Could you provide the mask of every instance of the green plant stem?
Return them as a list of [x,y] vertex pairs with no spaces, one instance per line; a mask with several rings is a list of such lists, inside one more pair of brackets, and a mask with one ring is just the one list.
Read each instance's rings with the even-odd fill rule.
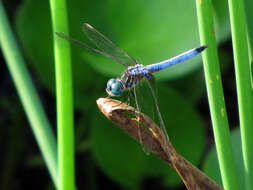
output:
[[17,91],[22,103],[30,124],[36,140],[39,146],[41,152],[48,168],[50,174],[56,187],[57,187],[58,177],[57,150],[56,141],[51,128],[50,124],[39,100],[39,97],[32,82],[32,80],[25,65],[25,63],[14,37],[13,33],[10,26],[4,9],[1,0],[0,2],[0,45],[4,56],[6,60],[7,66],[13,79]]
[[198,19],[201,44],[207,44],[208,48],[203,52],[204,70],[209,103],[214,134],[221,174],[224,188],[227,190],[239,190],[238,179],[236,175],[236,171],[234,163],[230,138],[229,128],[226,111],[223,92],[222,84],[219,65],[218,58],[213,22],[212,13],[212,5],[210,0],[196,0],[197,13]]
[[55,35],[55,32],[61,32],[68,35],[68,23],[67,8],[66,1],[62,0],[50,0],[51,14],[52,22],[53,26],[54,44],[55,63],[56,73],[56,79],[57,101],[57,121],[58,143],[59,174],[59,190],[70,190],[75,189],[74,154],[74,128],[73,115],[72,74],[70,46],[69,42]]
[[244,162],[245,170],[246,184],[247,190],[253,190],[253,151],[252,147],[253,143],[253,116],[252,118],[253,110],[253,93],[251,83],[251,74],[247,44],[247,38],[245,18],[244,0],[229,0],[229,7],[231,26],[233,47],[234,53],[234,58],[237,89],[238,101],[239,113],[240,125],[242,141],[242,146]]
[[251,0],[243,0],[245,1],[245,5],[246,21],[247,25],[248,41],[249,48],[250,60],[251,66],[252,68],[253,60],[253,21],[252,23],[253,13],[252,9],[253,5],[253,1]]

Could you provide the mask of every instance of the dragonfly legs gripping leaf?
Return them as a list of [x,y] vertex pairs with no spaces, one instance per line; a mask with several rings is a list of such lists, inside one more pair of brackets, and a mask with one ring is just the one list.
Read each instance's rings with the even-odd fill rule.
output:
[[[134,94],[133,89],[129,89],[128,91],[127,89],[126,96],[126,100],[123,100],[125,96],[121,96],[121,102],[120,100],[118,105],[114,105],[114,107],[120,106],[122,104],[131,105],[131,101],[134,97]],[[111,98],[111,96],[109,95],[105,98]]]
[[[88,24],[83,24],[83,31],[86,36],[96,47],[91,47],[84,43],[77,40],[71,38],[61,33],[57,32],[56,34],[61,37],[71,42],[92,52],[102,55],[115,61],[125,67],[125,71],[120,78],[110,79],[107,84],[106,90],[109,95],[109,97],[116,96],[118,97],[122,95],[124,91],[129,90],[129,96],[127,101],[127,105],[131,103],[131,98],[134,97],[135,102],[135,106],[138,111],[143,113],[152,118],[154,114],[153,110],[157,110],[155,115],[158,117],[160,123],[160,127],[167,139],[168,137],[164,123],[158,106],[158,102],[154,86],[153,85],[153,77],[152,73],[165,69],[171,66],[176,64],[187,60],[201,53],[208,45],[201,46],[197,48],[194,48],[177,56],[171,58],[160,62],[148,65],[143,65],[139,63],[116,45],[110,40],[90,25]],[[138,133],[140,141],[142,145],[142,137],[140,128],[144,126],[139,125]],[[142,85],[140,81],[144,81]],[[120,102],[118,106],[124,102]],[[141,91],[139,86],[142,86]]]

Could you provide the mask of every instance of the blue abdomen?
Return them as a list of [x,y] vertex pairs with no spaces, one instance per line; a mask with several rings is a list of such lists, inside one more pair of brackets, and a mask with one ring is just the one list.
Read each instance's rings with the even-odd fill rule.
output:
[[152,73],[166,68],[173,65],[187,60],[197,55],[203,51],[208,46],[200,46],[202,47],[192,49],[177,56],[166,60],[161,62],[149,65],[146,66],[145,69]]

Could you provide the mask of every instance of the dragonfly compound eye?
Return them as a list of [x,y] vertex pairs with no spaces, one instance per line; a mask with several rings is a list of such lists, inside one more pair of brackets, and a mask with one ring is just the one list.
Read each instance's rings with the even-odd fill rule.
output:
[[120,96],[122,94],[123,90],[122,86],[121,86],[120,82],[115,79],[110,79],[107,83],[107,87],[106,89],[107,93],[111,96]]
[[112,91],[111,91],[114,96],[120,96],[122,94],[123,90],[121,85],[120,82],[116,81],[116,82],[112,84],[111,89],[112,87]]
[[116,83],[116,79],[110,79],[107,83],[107,88],[108,90],[111,89],[112,84]]

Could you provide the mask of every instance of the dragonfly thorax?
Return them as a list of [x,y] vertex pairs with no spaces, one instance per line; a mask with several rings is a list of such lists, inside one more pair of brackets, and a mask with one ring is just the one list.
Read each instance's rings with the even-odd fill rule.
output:
[[150,80],[152,79],[152,75],[144,66],[140,64],[137,64],[133,66],[129,66],[122,75],[121,78],[113,79],[111,79],[108,81],[106,90],[109,95],[112,96],[120,96],[123,92],[125,90],[129,90],[138,84],[143,77],[148,78],[146,79]]
[[139,83],[139,82],[143,76],[142,77],[141,73],[135,74],[132,73],[130,69],[129,71],[129,67],[122,75],[120,79],[121,83],[122,83],[124,88],[126,89],[130,89],[132,88]]

